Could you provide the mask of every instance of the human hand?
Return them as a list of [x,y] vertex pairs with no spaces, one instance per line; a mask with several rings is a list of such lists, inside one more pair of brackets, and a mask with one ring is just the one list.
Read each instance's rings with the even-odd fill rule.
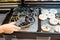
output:
[[13,23],[5,24],[0,26],[0,33],[4,33],[11,34],[15,31],[19,31],[21,28],[14,25],[15,23],[16,22],[11,22]]

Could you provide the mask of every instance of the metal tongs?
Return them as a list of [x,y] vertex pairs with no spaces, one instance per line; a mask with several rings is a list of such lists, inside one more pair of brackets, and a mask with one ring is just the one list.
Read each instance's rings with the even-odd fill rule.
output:
[[18,19],[15,25],[23,28],[26,27],[28,27],[34,24],[35,20],[36,19],[32,16],[30,16],[26,15],[25,18],[19,18],[19,21]]

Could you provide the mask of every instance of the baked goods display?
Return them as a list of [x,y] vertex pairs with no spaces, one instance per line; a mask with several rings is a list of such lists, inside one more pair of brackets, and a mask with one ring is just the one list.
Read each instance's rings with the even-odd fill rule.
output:
[[[41,10],[42,15],[41,13],[39,16],[39,19],[42,20],[44,20],[48,18],[51,19],[51,18],[55,18],[55,14],[57,13],[57,10],[54,9],[46,10],[48,9],[45,9]],[[54,10],[55,12],[52,11]]]
[[[57,10],[59,9],[55,9],[51,8],[53,9],[42,9],[41,11],[41,15],[40,13],[39,18],[41,21],[41,32],[54,32],[52,33],[56,32],[60,33],[60,12],[59,14]],[[43,20],[43,21],[42,22],[42,20]]]

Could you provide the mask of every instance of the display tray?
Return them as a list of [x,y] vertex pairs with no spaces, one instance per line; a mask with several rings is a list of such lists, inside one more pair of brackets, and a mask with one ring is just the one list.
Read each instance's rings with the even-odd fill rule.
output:
[[[47,32],[56,33],[54,32],[59,33],[60,33],[59,30],[60,32],[59,27],[60,27],[59,20],[60,22],[59,16],[60,12],[59,11],[60,9],[58,8],[41,8],[41,14],[39,15],[40,17],[39,18],[41,22],[41,32]],[[56,21],[56,25],[55,23]],[[46,16],[45,17],[45,15],[46,15]],[[45,18],[47,19],[44,19]],[[42,21],[42,19],[43,19],[43,20]]]

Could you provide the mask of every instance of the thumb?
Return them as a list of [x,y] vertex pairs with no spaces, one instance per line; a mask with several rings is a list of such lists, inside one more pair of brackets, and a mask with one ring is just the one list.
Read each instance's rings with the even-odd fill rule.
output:
[[14,26],[13,28],[19,30],[21,30],[21,27]]
[[17,22],[10,22],[12,23],[8,23],[11,24],[15,24]]

